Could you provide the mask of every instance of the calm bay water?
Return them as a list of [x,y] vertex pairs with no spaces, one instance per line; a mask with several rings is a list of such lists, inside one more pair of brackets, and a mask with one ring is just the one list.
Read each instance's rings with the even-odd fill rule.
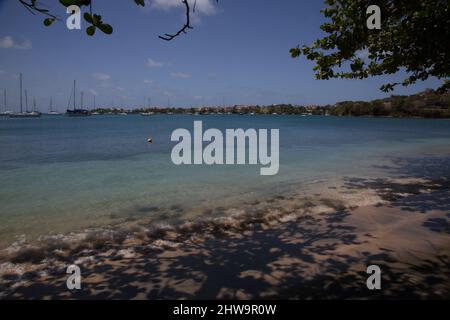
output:
[[[35,237],[43,234],[75,231],[94,226],[103,226],[137,213],[143,216],[151,216],[155,208],[167,208],[182,215],[187,211],[205,215],[208,208],[232,206],[264,197],[282,194],[292,188],[306,188],[320,181],[330,181],[345,176],[370,177],[387,174],[376,168],[396,157],[419,157],[427,154],[448,156],[450,152],[450,120],[345,118],[325,117],[273,116],[178,116],[160,115],[151,117],[131,116],[95,116],[87,118],[45,117],[38,119],[0,119],[0,245],[5,246],[20,234]],[[260,166],[174,166],[169,155],[174,144],[170,141],[170,134],[177,128],[192,129],[195,120],[202,120],[204,128],[269,128],[280,128],[280,173],[275,176],[259,176]],[[155,142],[149,146],[146,140],[150,135]]]

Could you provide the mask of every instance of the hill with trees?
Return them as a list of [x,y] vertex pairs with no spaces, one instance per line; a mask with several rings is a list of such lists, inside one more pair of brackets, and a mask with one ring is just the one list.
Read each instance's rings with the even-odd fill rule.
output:
[[427,90],[421,93],[409,96],[402,96],[394,95],[388,98],[375,100],[369,102],[359,101],[348,101],[340,102],[333,106],[329,107],[329,114],[337,116],[357,116],[412,117],[435,118],[450,118],[450,92],[443,94],[439,94],[435,91],[431,90]]

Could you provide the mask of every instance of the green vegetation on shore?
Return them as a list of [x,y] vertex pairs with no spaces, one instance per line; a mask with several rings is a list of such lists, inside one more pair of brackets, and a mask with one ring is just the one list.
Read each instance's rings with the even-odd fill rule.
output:
[[278,104],[266,106],[252,105],[238,105],[227,107],[216,107],[212,106],[208,107],[192,108],[165,108],[159,107],[143,108],[128,110],[113,108],[102,108],[91,111],[100,114],[121,114],[125,113],[130,114],[150,113],[157,114],[198,114],[202,115],[217,114],[231,114],[244,115],[248,114],[285,115],[321,115],[344,116],[399,117],[445,118],[450,118],[450,92],[443,94],[439,94],[432,90],[428,90],[421,93],[409,96],[392,96],[388,98],[374,100],[369,102],[361,101],[347,101],[336,103],[335,105],[319,106],[303,106],[288,104]]
[[337,103],[337,104],[328,109],[331,115],[340,116],[365,116],[404,117],[442,118],[450,118],[450,92],[443,94],[438,94],[432,90],[429,90],[415,95],[407,96],[392,96],[389,98],[376,100],[369,102],[365,102],[359,101],[355,102],[349,101]]
[[[275,105],[266,106],[252,105],[238,105],[226,107],[220,107],[212,106],[193,108],[166,108],[162,107],[140,108],[131,110],[127,110],[114,108],[101,108],[92,110],[92,112],[102,114],[121,114],[125,113],[132,114],[150,113],[157,114],[198,114],[202,115],[215,114],[235,114],[239,115],[252,114],[294,114],[298,115],[305,114],[303,115],[312,114],[318,107],[313,106],[309,107],[289,104],[279,104]],[[321,112],[317,114],[322,114]]]

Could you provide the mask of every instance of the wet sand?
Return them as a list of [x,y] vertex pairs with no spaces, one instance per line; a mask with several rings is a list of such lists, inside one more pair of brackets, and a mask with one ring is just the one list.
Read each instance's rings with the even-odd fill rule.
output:
[[[273,198],[237,209],[226,215],[205,221],[186,222],[179,225],[139,230],[137,224],[132,236],[118,232],[89,236],[81,243],[55,242],[45,248],[31,248],[12,251],[8,261],[0,264],[0,297],[4,299],[294,299],[448,299],[450,294],[450,182],[446,179],[414,178],[366,179],[347,177],[339,188],[330,186],[326,192],[303,198],[301,194]],[[82,290],[70,291],[66,288],[66,267],[74,263],[80,266],[82,274]],[[382,273],[382,290],[371,291],[366,288],[366,267],[374,264],[380,266]],[[219,208],[221,215],[227,210]]]

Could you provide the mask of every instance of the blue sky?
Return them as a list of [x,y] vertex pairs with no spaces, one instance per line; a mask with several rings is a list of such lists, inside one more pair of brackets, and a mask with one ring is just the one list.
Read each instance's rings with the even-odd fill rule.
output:
[[[183,7],[180,0],[149,0],[146,8],[137,7],[132,0],[94,0],[94,11],[102,14],[104,21],[113,25],[114,33],[109,36],[98,33],[92,38],[87,36],[84,30],[68,30],[65,25],[65,9],[53,0],[41,0],[63,19],[47,29],[42,25],[42,16],[33,16],[15,0],[0,0],[0,90],[7,89],[9,109],[18,110],[18,73],[23,72],[25,85],[30,97],[36,97],[39,109],[47,110],[50,97],[61,112],[66,108],[73,79],[78,81],[78,86],[84,93],[86,105],[92,104],[94,94],[98,106],[122,106],[131,108],[143,105],[145,97],[151,97],[153,105],[167,106],[169,98],[172,106],[184,107],[210,105],[291,103],[300,104],[325,104],[345,100],[367,100],[387,96],[377,89],[387,81],[400,80],[402,75],[362,80],[315,80],[311,61],[290,58],[289,49],[299,44],[309,44],[321,35],[320,25],[325,21],[320,12],[324,5],[320,0],[221,0],[218,5],[212,0],[198,0],[194,23],[195,29],[171,42],[161,41],[157,35],[176,31],[183,22]],[[437,88],[439,80],[432,79],[427,82],[396,90],[395,94],[410,94],[429,88]],[[0,104],[3,109],[3,96]]]

